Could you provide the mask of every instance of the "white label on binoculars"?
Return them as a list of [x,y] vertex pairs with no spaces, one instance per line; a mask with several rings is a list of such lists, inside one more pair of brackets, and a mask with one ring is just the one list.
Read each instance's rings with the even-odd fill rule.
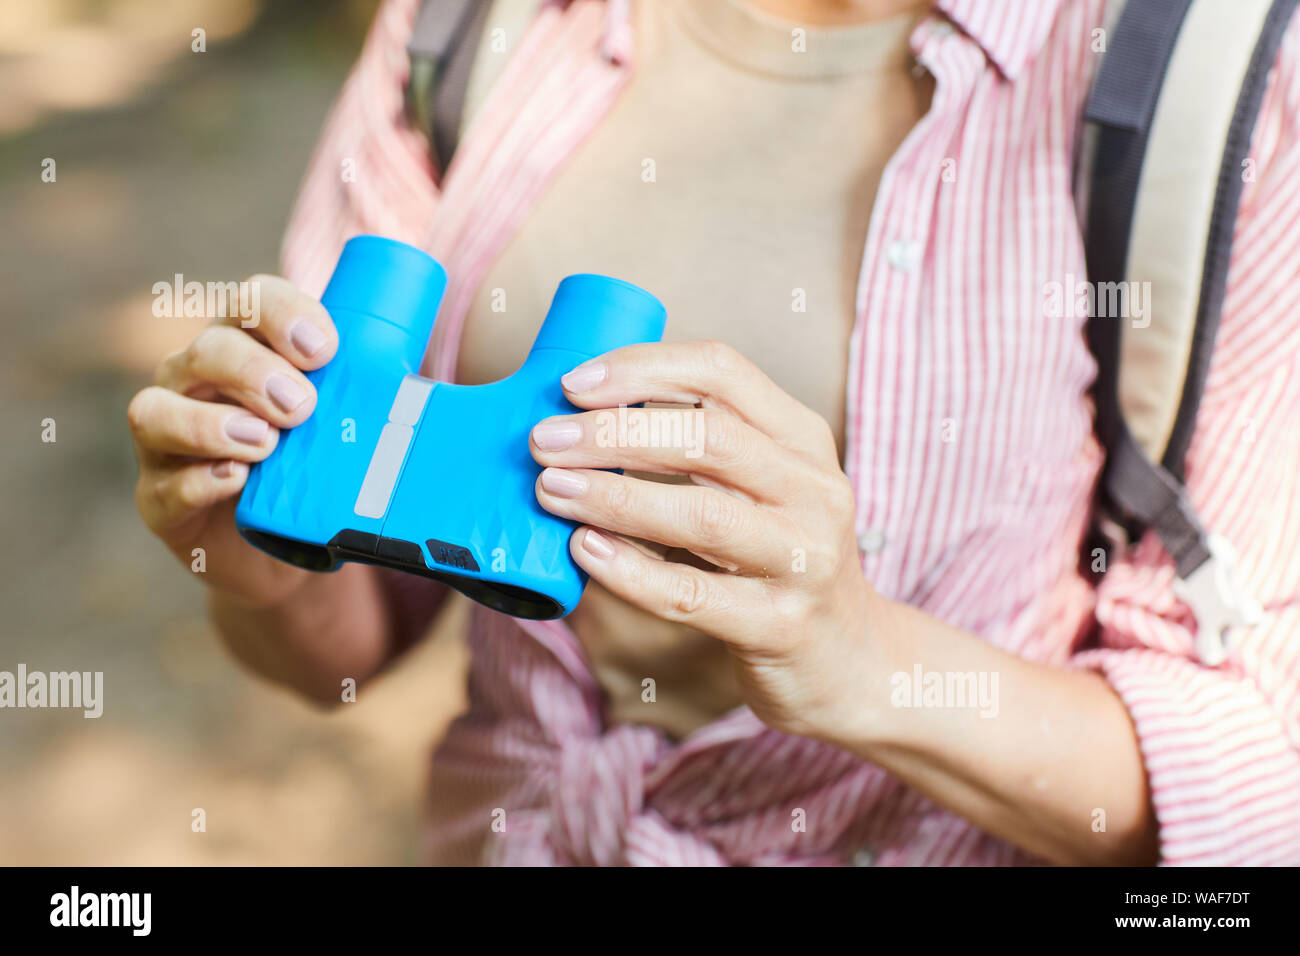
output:
[[402,381],[389,414],[389,421],[384,427],[373,453],[354,508],[354,513],[365,518],[382,518],[386,512],[414,433],[414,425],[418,422],[432,389],[432,383],[412,374]]
[[433,386],[433,382],[414,376],[407,376],[402,382],[389,414],[389,423],[413,426],[417,424],[422,413]]

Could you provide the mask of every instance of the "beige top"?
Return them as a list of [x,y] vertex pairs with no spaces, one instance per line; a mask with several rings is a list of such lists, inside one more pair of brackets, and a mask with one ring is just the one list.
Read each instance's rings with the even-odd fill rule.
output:
[[[522,363],[559,280],[572,272],[601,272],[634,282],[658,296],[668,309],[666,340],[712,338],[727,341],[765,370],[777,384],[827,419],[843,445],[845,385],[855,292],[871,208],[884,166],[928,106],[932,81],[911,62],[908,39],[922,12],[850,27],[803,28],[762,13],[741,0],[642,0],[635,2],[637,70],[610,114],[562,170],[487,275],[468,313],[457,377],[470,385],[500,379]],[[721,646],[688,630],[649,618],[593,585],[569,622],[589,652],[616,719],[652,721],[680,735],[741,702]],[[640,679],[656,676],[658,707],[640,703]],[[481,72],[472,79],[468,109],[472,110],[486,85]],[[497,55],[482,70],[500,68]]]
[[[574,272],[603,272],[637,283],[657,295],[668,309],[667,339],[721,338],[757,362],[785,389],[824,416],[842,435],[847,352],[858,273],[872,202],[884,165],[919,117],[929,90],[913,74],[907,39],[917,18],[911,15],[847,28],[809,29],[802,53],[791,25],[750,8],[743,0],[655,0],[636,4],[637,69],[621,100],[555,180],[485,279],[467,317],[458,375],[465,382],[493,381],[515,369],[524,357],[560,278]],[[504,290],[505,312],[492,312],[494,290]]]

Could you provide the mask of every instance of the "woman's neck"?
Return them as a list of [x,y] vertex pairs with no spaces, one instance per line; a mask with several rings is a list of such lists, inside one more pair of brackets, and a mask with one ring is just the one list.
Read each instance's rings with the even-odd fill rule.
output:
[[816,26],[840,26],[866,23],[921,9],[932,5],[932,0],[745,0],[755,8],[788,21]]

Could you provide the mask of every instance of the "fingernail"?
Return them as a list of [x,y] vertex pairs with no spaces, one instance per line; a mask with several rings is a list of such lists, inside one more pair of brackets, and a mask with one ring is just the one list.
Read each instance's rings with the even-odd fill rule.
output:
[[267,378],[266,391],[274,403],[284,412],[291,412],[302,404],[306,399],[306,394],[298,385],[286,376],[276,373]]
[[539,449],[546,451],[557,451],[569,448],[580,439],[582,432],[581,427],[577,422],[569,421],[539,423],[532,431],[533,439]]
[[604,560],[614,557],[614,551],[609,541],[603,536],[592,530],[587,530],[582,541],[584,549],[594,557]]
[[603,362],[589,362],[578,366],[561,377],[561,383],[565,390],[575,394],[585,392],[594,388],[604,381],[607,374],[607,368]]
[[295,348],[306,357],[312,357],[324,347],[327,341],[328,337],[309,320],[305,318],[298,318],[290,328],[289,337]]
[[566,498],[574,498],[585,494],[589,487],[589,483],[586,477],[563,469],[548,468],[542,471],[541,482],[543,489],[549,493]]
[[227,419],[225,425],[225,433],[233,440],[252,445],[260,445],[264,440],[267,434],[269,426],[267,422],[254,416],[245,414],[234,414]]
[[229,460],[223,460],[214,463],[211,470],[215,478],[224,479],[231,477],[234,472],[234,463]]

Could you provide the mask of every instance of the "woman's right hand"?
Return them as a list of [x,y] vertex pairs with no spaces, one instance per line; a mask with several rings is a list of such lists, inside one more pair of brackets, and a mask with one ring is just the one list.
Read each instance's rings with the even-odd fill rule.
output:
[[280,430],[295,427],[306,420],[315,406],[316,392],[303,373],[324,366],[334,356],[338,342],[333,322],[322,305],[283,278],[261,275],[246,280],[260,285],[260,312],[255,321],[234,316],[217,318],[184,349],[165,358],[157,368],[153,384],[134,395],[127,412],[140,469],[135,502],[146,524],[187,567],[195,565],[195,548],[203,548],[205,578],[215,588],[244,603],[263,607],[285,600],[311,574],[272,557],[246,543],[234,526],[235,505],[252,463],[265,459],[277,444]]

